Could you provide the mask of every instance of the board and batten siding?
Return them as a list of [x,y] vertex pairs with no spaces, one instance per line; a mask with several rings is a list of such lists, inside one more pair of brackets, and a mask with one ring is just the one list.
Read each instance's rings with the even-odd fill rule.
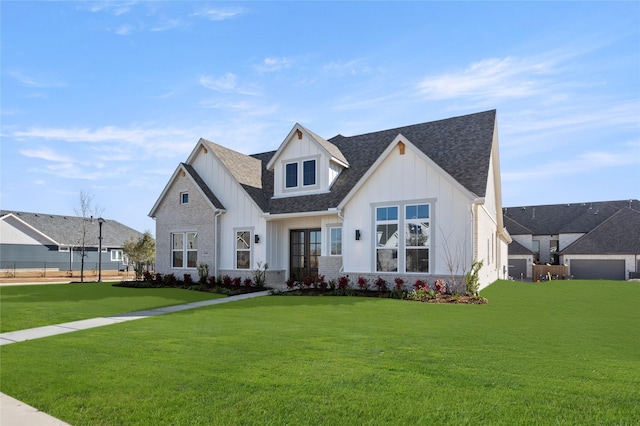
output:
[[[406,149],[402,155],[397,147],[386,157],[375,171],[346,204],[343,210],[344,219],[343,230],[343,266],[345,271],[357,273],[375,273],[375,226],[374,205],[393,205],[417,202],[430,202],[430,234],[431,238],[430,271],[429,275],[445,275],[449,273],[445,256],[445,245],[448,244],[452,249],[458,247],[462,252],[467,254],[469,264],[472,258],[471,236],[472,232],[471,211],[469,198],[447,178],[441,174],[411,149]],[[361,231],[361,239],[356,242],[354,237],[356,229]]]
[[[306,194],[322,192],[326,192],[330,184],[339,171],[336,165],[330,166],[330,159],[319,145],[308,137],[306,133],[302,132],[302,139],[299,139],[295,133],[287,142],[274,165],[274,197],[289,196],[299,194]],[[285,179],[285,164],[296,161],[312,160],[316,159],[316,175],[317,181],[315,186],[308,188],[285,189],[284,185]],[[302,163],[298,168],[298,174],[301,175],[302,171]]]
[[220,162],[210,149],[206,152],[200,150],[194,159],[192,165],[199,175],[220,201],[227,211],[219,217],[221,231],[219,237],[219,269],[226,270],[235,270],[235,229],[250,229],[255,234],[260,236],[260,243],[256,244],[252,241],[252,269],[256,267],[258,262],[264,263],[266,259],[266,223],[261,211],[224,166]]

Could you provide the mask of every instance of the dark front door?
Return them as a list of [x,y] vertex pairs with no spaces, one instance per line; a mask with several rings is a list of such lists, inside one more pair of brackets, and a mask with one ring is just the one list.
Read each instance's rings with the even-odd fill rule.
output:
[[296,281],[301,281],[305,278],[316,278],[318,275],[318,259],[321,253],[321,233],[320,229],[305,229],[301,230],[290,230],[290,277]]

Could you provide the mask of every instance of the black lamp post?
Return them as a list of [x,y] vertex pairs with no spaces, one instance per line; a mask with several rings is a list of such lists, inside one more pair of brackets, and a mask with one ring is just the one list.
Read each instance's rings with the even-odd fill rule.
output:
[[98,218],[99,230],[99,251],[98,255],[99,261],[99,271],[98,282],[102,281],[101,273],[102,273],[101,265],[102,261],[101,262],[102,256],[102,226],[105,221],[102,217]]

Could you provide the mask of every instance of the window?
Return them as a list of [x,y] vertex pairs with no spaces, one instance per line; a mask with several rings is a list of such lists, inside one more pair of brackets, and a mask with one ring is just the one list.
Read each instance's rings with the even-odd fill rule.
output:
[[316,184],[316,161],[314,160],[303,161],[303,186],[311,186]]
[[331,227],[330,230],[330,255],[334,256],[338,256],[342,255],[342,227]]
[[175,233],[171,234],[172,244],[172,268],[197,268],[197,257],[198,241],[196,232],[184,232],[182,233]]
[[183,204],[188,204],[189,200],[189,196],[188,192],[181,192],[180,195],[180,203]]
[[405,251],[406,272],[429,272],[429,267],[430,224],[429,221],[429,204],[421,204],[419,205],[409,205],[405,206]]
[[236,231],[236,269],[251,269],[251,231],[247,230],[242,230],[240,231]]
[[398,219],[398,206],[380,207],[376,208],[376,271],[383,272],[398,271],[398,228],[399,224]]
[[59,246],[58,249],[59,252],[69,252],[70,250],[69,246]]
[[121,261],[122,261],[123,251],[121,250],[111,250],[110,255],[110,259],[112,262]]
[[[430,204],[413,204],[401,206],[387,206],[375,208],[375,223],[376,239],[375,244],[376,272],[386,272],[429,273],[430,245]],[[400,231],[404,235],[400,239]]]
[[533,253],[533,262],[537,264],[538,263],[540,262],[540,241],[538,240],[532,240],[532,249],[531,249]]
[[294,188],[298,186],[298,163],[288,163],[285,167],[285,174],[286,172],[285,180],[285,184],[286,188]]

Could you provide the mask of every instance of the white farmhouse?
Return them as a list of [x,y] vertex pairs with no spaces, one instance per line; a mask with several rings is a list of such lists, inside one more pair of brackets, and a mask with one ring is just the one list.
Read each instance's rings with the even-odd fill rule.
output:
[[503,225],[499,153],[496,110],[349,137],[340,135],[327,140],[298,124],[294,126],[276,151],[246,155],[203,139],[199,140],[186,162],[179,165],[149,214],[156,222],[157,257],[156,268],[159,273],[197,274],[197,264],[206,263],[212,276],[251,277],[258,263],[268,263],[267,285],[279,286],[290,278],[298,280],[323,274],[327,280],[348,275],[353,283],[360,276],[372,279],[382,277],[392,284],[400,276],[409,286],[419,278],[432,284],[437,277],[451,281],[452,274],[459,281],[474,260],[482,260],[484,265],[480,271],[481,288],[507,275],[507,245],[512,240]]

